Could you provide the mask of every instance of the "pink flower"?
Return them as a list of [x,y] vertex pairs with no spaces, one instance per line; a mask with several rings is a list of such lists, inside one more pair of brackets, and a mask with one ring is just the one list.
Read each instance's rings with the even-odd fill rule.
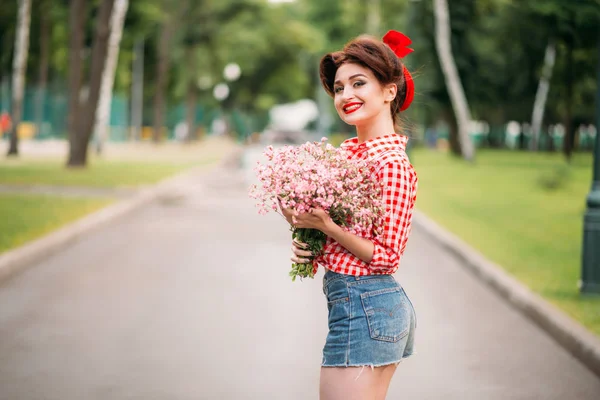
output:
[[350,230],[358,231],[371,229],[374,223],[380,223],[383,210],[381,203],[381,188],[374,173],[376,167],[365,161],[349,161],[343,150],[335,148],[328,143],[326,138],[322,138],[320,142],[308,142],[296,147],[288,146],[275,150],[270,146],[265,148],[264,153],[268,162],[262,165],[259,161],[254,169],[260,184],[250,187],[249,196],[257,200],[260,214],[265,214],[269,209],[278,212],[277,198],[280,198],[284,207],[293,209],[299,212],[305,212],[314,207],[319,207],[329,212],[336,222]]

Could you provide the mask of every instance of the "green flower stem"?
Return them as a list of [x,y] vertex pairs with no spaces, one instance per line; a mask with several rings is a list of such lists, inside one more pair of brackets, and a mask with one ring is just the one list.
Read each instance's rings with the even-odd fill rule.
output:
[[[327,236],[322,232],[316,229],[304,228],[292,228],[292,236],[296,241],[307,244],[309,246],[305,249],[309,251],[314,255],[308,257],[311,261],[322,253]],[[292,281],[295,281],[296,277],[305,278],[307,277],[314,278],[313,267],[312,261],[307,263],[292,263],[292,269],[289,274],[292,277]]]

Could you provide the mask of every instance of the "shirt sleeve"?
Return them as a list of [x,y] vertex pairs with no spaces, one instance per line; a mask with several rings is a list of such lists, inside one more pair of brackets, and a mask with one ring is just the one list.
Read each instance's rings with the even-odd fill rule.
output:
[[367,267],[374,273],[388,273],[396,271],[410,230],[413,209],[412,176],[407,165],[392,159],[384,165],[379,172],[379,178],[382,185],[382,197],[386,212],[381,233],[373,240],[374,246],[373,258]]

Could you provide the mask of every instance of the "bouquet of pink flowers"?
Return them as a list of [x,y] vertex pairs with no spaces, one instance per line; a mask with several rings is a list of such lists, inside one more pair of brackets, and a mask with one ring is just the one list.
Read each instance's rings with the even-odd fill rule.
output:
[[[377,232],[377,227],[382,224],[384,209],[381,198],[381,186],[376,177],[376,166],[373,162],[350,160],[345,152],[327,143],[327,138],[323,138],[320,142],[308,142],[298,147],[286,146],[277,150],[270,146],[266,147],[264,154],[268,162],[264,164],[257,162],[255,170],[260,184],[251,187],[249,196],[258,200],[257,205],[260,214],[266,214],[270,209],[279,213],[279,204],[284,208],[288,208],[300,213],[308,212],[312,208],[320,208],[326,211],[335,223],[354,234]],[[321,255],[327,236],[317,229],[297,228],[292,226],[292,237],[298,241],[306,243],[314,258]],[[290,275],[294,281],[297,276],[313,278],[315,269],[311,263],[301,264],[293,263]]]

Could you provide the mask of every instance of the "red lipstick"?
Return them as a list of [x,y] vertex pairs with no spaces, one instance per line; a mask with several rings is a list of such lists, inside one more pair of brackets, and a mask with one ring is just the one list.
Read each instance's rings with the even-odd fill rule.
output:
[[345,114],[350,114],[354,112],[359,109],[362,105],[362,103],[358,102],[353,102],[345,105],[342,108]]

